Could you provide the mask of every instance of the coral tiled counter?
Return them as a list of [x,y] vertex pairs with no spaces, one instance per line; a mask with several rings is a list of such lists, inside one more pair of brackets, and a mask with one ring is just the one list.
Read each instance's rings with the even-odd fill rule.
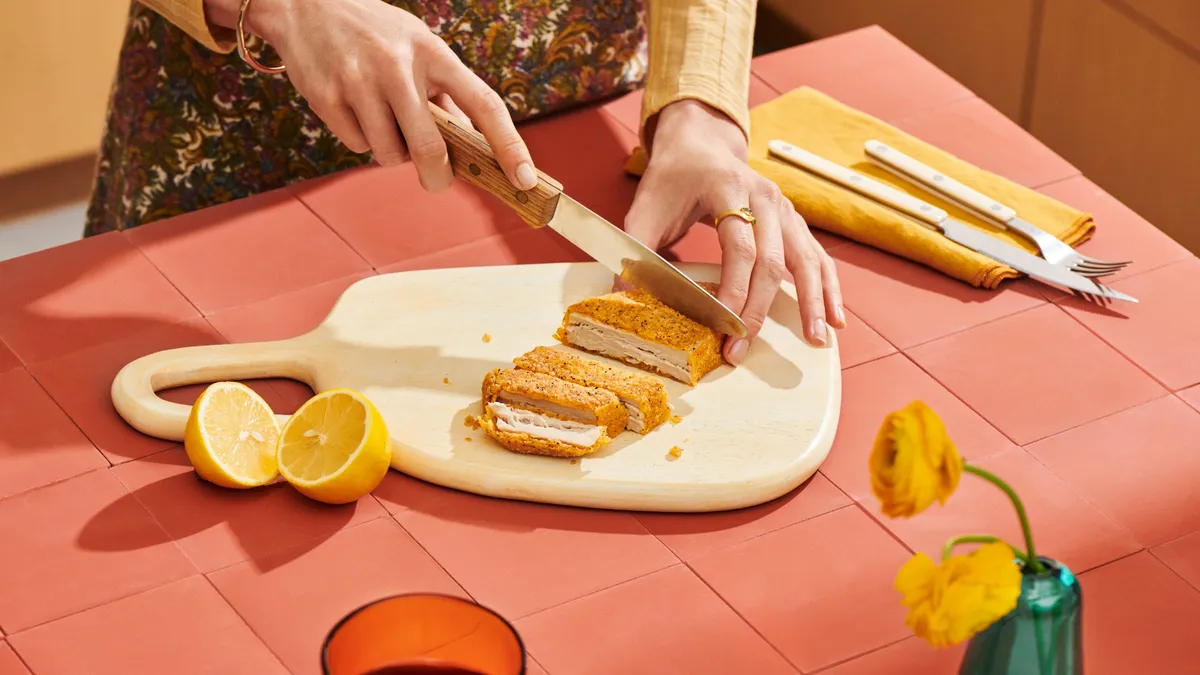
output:
[[[107,389],[120,366],[141,355],[178,346],[286,338],[315,326],[346,286],[368,275],[425,268],[583,260],[551,231],[531,231],[496,201],[460,185],[437,197],[421,192],[411,167],[357,171],[0,264],[0,675],[316,673],[323,634],[346,612],[373,598],[419,590],[468,595],[512,619],[527,644],[533,674],[932,674],[955,673],[962,647],[937,652],[908,633],[892,578],[912,551],[937,552],[948,535],[987,530],[1019,541],[1018,525],[1001,492],[968,480],[949,503],[912,520],[883,520],[870,494],[866,458],[882,416],[919,397],[937,409],[966,458],[1011,480],[1026,502],[1040,549],[1078,572],[1084,592],[1084,644],[1088,675],[1194,674],[1200,634],[1200,363],[1200,262],[966,90],[879,29],[866,29],[756,60],[753,103],[806,83],[973,162],[1095,214],[1099,233],[1082,250],[1101,258],[1135,259],[1113,284],[1143,301],[1103,310],[1022,280],[997,292],[977,291],[910,262],[821,234],[839,267],[851,323],[840,336],[844,371],[843,411],[835,445],[818,475],[784,499],[745,511],[701,516],[599,512],[487,499],[434,487],[392,472],[374,495],[346,507],[318,506],[282,485],[238,494],[196,480],[180,447],[135,433],[114,413]],[[620,169],[635,141],[635,97],[529,125],[523,130],[537,161],[579,200],[620,223],[636,186]],[[310,393],[291,381],[260,381],[253,385],[280,411],[294,410]],[[714,233],[699,227],[673,250],[683,260],[719,260]],[[198,387],[168,392],[170,399],[190,404]]]

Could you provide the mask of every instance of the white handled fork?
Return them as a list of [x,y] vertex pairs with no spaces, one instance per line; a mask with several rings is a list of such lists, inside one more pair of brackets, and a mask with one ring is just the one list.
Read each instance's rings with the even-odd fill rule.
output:
[[1021,234],[1033,242],[1047,262],[1064,267],[1082,276],[1096,278],[1112,275],[1123,268],[1132,261],[1110,262],[1083,255],[1053,235],[1018,217],[1015,211],[887,145],[879,141],[869,139],[864,146],[867,156],[883,168],[907,181],[935,192],[981,216]]

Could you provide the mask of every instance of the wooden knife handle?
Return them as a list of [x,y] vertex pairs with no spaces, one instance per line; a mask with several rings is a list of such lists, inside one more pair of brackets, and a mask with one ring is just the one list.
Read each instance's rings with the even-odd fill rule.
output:
[[520,190],[511,183],[494,157],[489,145],[480,132],[466,126],[462,122],[431,102],[429,108],[446,143],[451,167],[456,177],[481,188],[498,198],[515,211],[528,224],[535,228],[545,226],[554,215],[562,185],[538,170],[538,184],[531,190]]

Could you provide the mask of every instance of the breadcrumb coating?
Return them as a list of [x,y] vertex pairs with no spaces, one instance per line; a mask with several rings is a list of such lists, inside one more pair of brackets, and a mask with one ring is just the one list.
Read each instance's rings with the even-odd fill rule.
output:
[[599,361],[582,357],[570,352],[543,346],[539,347],[513,360],[517,369],[549,375],[579,385],[598,388],[612,392],[624,403],[632,404],[641,412],[643,423],[640,433],[645,434],[662,424],[670,414],[669,396],[662,382],[649,375],[631,372],[605,364]]
[[[690,381],[679,380],[692,386],[722,363],[722,338],[717,332],[685,316],[643,291],[635,289],[585,299],[568,307],[555,337],[565,345],[583,349],[569,340],[568,329],[574,316],[580,316],[613,329],[626,332],[649,342],[687,353]],[[648,371],[675,379],[679,378],[654,366],[614,354],[602,354]],[[717,285],[705,282],[699,285],[715,295]]]

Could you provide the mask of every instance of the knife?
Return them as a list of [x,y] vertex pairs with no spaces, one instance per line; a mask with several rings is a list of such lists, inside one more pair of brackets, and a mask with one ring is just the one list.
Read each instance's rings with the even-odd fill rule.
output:
[[495,159],[489,145],[482,135],[431,102],[429,108],[446,143],[450,163],[455,177],[481,188],[498,198],[517,213],[526,223],[535,228],[548,226],[618,276],[652,294],[660,301],[692,319],[718,332],[744,338],[748,328],[739,316],[650,248],[593,212],[563,192],[561,184],[540,171],[538,185],[524,192],[512,185]]
[[1073,289],[1087,294],[1134,302],[1138,302],[1135,298],[1104,286],[984,233],[949,217],[945,211],[906,193],[783,141],[773,140],[768,143],[769,154],[863,195],[927,224],[957,243],[1040,280]]

